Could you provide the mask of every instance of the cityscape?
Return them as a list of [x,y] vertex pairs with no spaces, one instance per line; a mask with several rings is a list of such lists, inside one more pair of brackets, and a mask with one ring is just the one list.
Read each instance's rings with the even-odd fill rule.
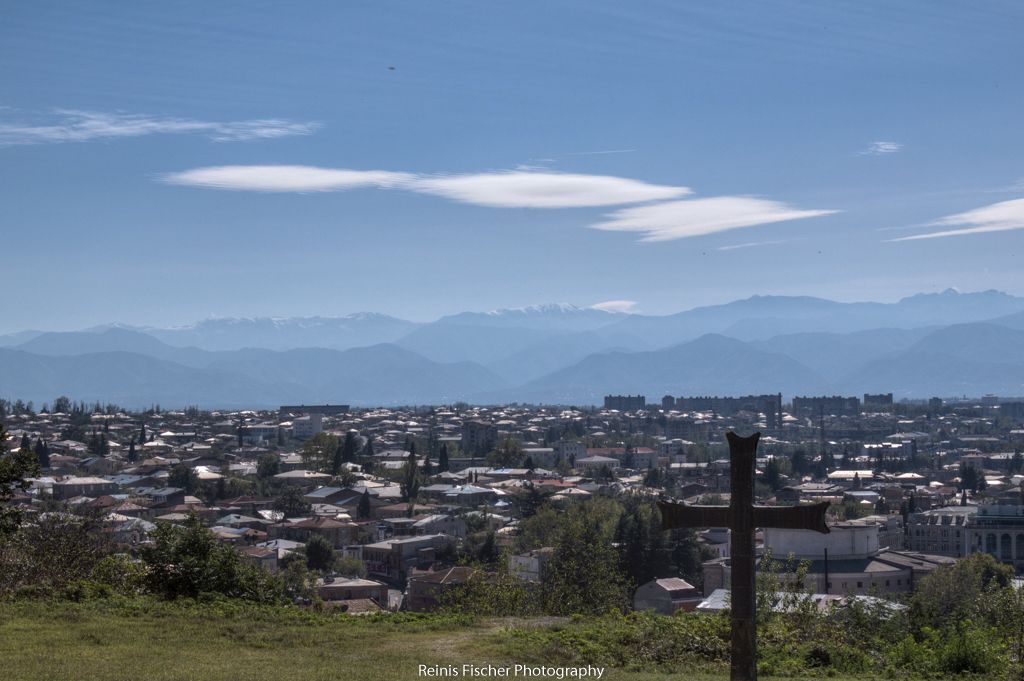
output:
[[738,0],[730,3],[592,0],[305,2],[239,0],[114,3],[0,0],[0,221],[5,283],[0,310],[0,658],[9,681],[395,681],[460,678],[733,681],[1024,680],[1024,127],[1024,5],[1015,2]]

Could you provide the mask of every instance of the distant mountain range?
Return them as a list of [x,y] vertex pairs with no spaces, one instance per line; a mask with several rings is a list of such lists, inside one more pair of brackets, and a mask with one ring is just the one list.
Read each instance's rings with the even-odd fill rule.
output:
[[465,312],[422,324],[369,312],[340,317],[210,319],[185,327],[157,328],[110,325],[74,332],[24,331],[0,337],[0,396],[46,402],[63,393],[76,399],[109,401],[133,407],[159,403],[166,406],[263,407],[289,402],[340,402],[360,405],[522,401],[567,404],[598,404],[606,393],[641,393],[647,396],[776,392],[795,394],[894,392],[897,399],[980,394],[1024,395],[1024,299],[996,291],[965,293],[950,290],[937,294],[918,294],[893,303],[844,303],[810,297],[759,296],[664,316],[635,315],[559,304],[483,313]]

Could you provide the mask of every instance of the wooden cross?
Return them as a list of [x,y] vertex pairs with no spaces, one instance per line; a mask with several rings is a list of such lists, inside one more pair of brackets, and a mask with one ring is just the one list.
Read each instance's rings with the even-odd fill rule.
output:
[[756,681],[755,569],[754,534],[757,527],[804,529],[825,533],[830,532],[824,518],[829,502],[789,507],[769,507],[754,505],[754,466],[760,433],[744,438],[730,431],[727,435],[730,450],[731,494],[729,506],[691,505],[679,502],[659,501],[663,529],[687,527],[729,527],[731,535],[731,681]]

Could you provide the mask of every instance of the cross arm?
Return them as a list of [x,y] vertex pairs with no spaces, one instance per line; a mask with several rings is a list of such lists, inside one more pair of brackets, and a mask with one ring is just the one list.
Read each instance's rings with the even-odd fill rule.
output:
[[829,533],[829,529],[825,521],[825,515],[830,502],[821,502],[813,504],[783,507],[753,506],[753,518],[755,527],[763,527],[812,530],[821,533]]
[[663,530],[687,527],[729,527],[731,523],[730,509],[725,506],[703,505],[691,505],[680,502],[658,501],[657,505],[661,513]]

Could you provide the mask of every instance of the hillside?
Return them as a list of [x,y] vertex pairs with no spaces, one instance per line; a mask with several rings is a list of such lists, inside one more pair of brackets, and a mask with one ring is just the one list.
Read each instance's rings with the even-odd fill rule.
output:
[[[725,662],[695,659],[694,646],[675,639],[665,621],[659,641],[631,647],[629,637],[610,645],[593,637],[596,631],[621,624],[582,618],[573,620],[475,619],[429,615],[384,614],[367,617],[317,615],[296,610],[247,607],[230,603],[190,605],[128,600],[109,602],[10,602],[0,604],[0,651],[9,681],[184,681],[256,681],[357,679],[361,681],[410,681],[421,678],[418,666],[473,665],[599,666],[604,669],[601,681],[668,681],[682,677],[696,681],[726,681],[729,669]],[[535,635],[561,643],[531,646]],[[837,675],[831,668],[829,677],[841,681],[867,677]]]

